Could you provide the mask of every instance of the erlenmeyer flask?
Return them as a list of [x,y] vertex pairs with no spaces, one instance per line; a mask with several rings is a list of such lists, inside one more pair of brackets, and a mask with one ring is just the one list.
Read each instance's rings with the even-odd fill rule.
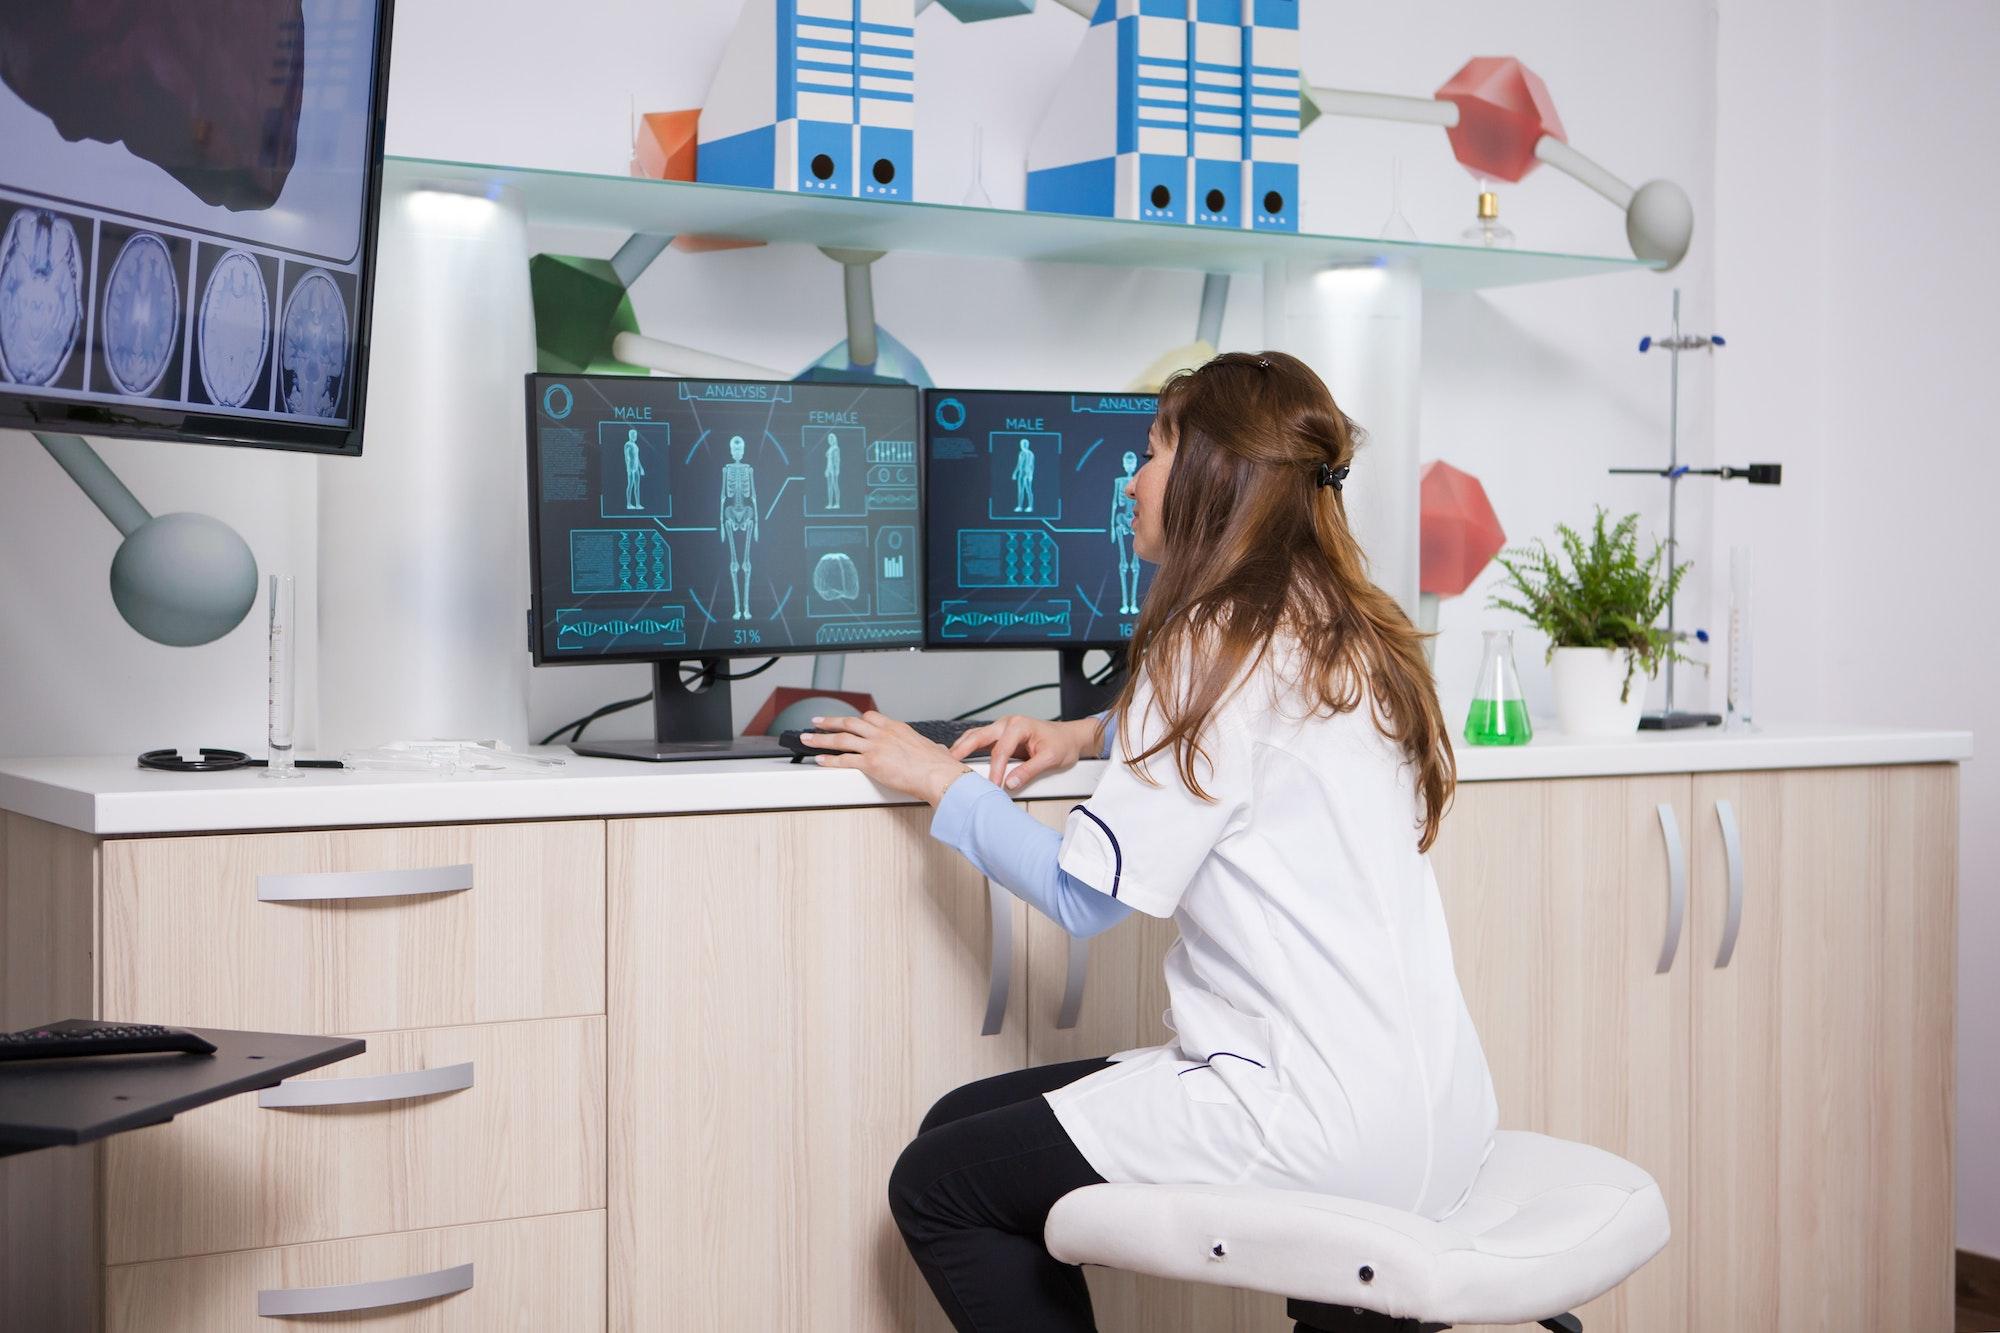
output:
[[1483,653],[1479,676],[1464,731],[1464,739],[1470,744],[1507,746],[1528,744],[1533,734],[1514,662],[1512,630],[1489,630],[1484,632]]

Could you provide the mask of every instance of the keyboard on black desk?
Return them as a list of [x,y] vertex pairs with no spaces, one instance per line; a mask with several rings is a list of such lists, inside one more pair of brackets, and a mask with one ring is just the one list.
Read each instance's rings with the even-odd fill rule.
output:
[[[906,724],[927,740],[949,747],[966,731],[988,724],[986,720],[917,720]],[[803,739],[804,731],[785,731],[779,738],[780,743],[793,754],[793,764],[821,754],[838,752],[809,745]]]
[[0,1061],[108,1055],[173,1052],[200,1054],[214,1053],[217,1047],[193,1032],[152,1024],[130,1024],[73,1019],[0,1035]]

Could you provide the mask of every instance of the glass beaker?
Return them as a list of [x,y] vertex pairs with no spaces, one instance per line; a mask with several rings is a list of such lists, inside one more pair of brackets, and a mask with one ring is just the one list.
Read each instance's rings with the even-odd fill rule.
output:
[[1512,630],[1486,630],[1484,634],[1482,662],[1464,732],[1464,739],[1470,744],[1505,746],[1528,744],[1533,734],[1514,661]]

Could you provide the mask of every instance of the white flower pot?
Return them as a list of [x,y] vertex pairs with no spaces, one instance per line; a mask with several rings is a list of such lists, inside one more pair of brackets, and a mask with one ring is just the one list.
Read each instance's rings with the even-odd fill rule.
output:
[[1642,672],[1634,674],[1628,700],[1619,701],[1627,670],[1627,651],[1607,648],[1557,647],[1553,657],[1553,684],[1559,731],[1569,736],[1614,737],[1631,735],[1637,731],[1649,678]]

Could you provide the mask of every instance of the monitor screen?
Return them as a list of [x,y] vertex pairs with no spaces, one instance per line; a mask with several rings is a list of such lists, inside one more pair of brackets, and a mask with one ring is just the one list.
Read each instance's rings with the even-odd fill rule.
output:
[[1146,394],[933,390],[926,392],[927,645],[931,647],[1116,647],[1128,640],[1152,572],[1132,551],[1131,508],[1124,486],[1143,458],[1158,399]]
[[529,455],[537,662],[553,663],[920,647],[922,642],[918,391],[911,387],[537,374],[528,376]]
[[266,0],[262,3],[107,5],[100,0],[42,0],[0,6],[0,351],[0,426],[359,453],[391,0]]

